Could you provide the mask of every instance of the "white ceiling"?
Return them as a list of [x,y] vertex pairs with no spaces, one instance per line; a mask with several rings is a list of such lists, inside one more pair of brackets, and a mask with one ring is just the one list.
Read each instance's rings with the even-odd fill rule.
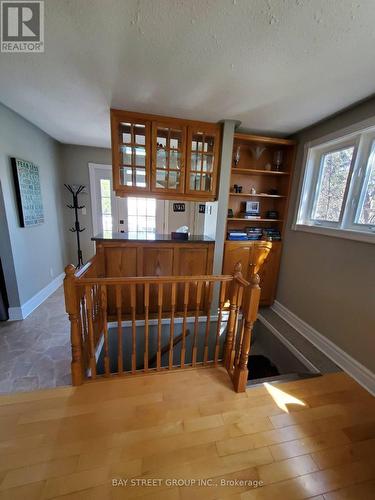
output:
[[136,111],[211,121],[226,119],[240,120],[243,127],[260,132],[292,133],[346,106],[375,92],[375,0],[49,0],[45,1],[45,54],[0,54],[0,100],[61,142],[105,147],[110,145],[109,110],[110,106]]

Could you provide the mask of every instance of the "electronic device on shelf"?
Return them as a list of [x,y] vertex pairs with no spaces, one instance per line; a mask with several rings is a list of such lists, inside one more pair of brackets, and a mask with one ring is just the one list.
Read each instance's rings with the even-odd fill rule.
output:
[[246,201],[245,203],[245,207],[244,218],[247,219],[257,219],[261,218],[260,213],[260,203],[257,201]]

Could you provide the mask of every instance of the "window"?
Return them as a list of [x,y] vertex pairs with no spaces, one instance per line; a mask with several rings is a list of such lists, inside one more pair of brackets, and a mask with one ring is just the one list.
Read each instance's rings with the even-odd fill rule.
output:
[[102,225],[103,231],[112,231],[112,217],[111,194],[111,184],[110,179],[100,179],[100,185],[101,207],[101,213]]
[[312,219],[317,220],[338,222],[341,216],[344,197],[347,185],[351,163],[353,156],[354,148],[353,147],[327,153],[322,156],[321,162],[320,177],[315,198],[315,202],[313,208]]
[[147,198],[129,197],[127,200],[128,224],[128,232],[135,232],[156,233],[156,200],[151,198]]
[[373,141],[370,156],[369,154],[368,162],[364,184],[361,195],[356,218],[356,223],[363,225],[375,225],[375,141]]
[[293,229],[332,235],[365,241],[375,242],[375,126],[365,128],[345,134],[326,141],[322,140],[307,145],[305,155],[305,165],[296,220]]

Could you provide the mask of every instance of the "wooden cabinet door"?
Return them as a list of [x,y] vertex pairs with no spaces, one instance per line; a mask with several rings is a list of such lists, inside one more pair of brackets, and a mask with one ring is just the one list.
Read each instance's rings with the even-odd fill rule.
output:
[[240,262],[242,267],[242,273],[245,279],[247,279],[249,270],[250,256],[253,244],[254,243],[230,242],[225,242],[224,254],[223,273],[224,275],[233,274],[236,263]]
[[151,184],[151,191],[155,193],[166,194],[180,194],[184,193],[185,183],[185,167],[186,145],[186,126],[177,123],[171,124],[167,122],[152,122],[152,161]]
[[281,242],[276,241],[272,243],[272,247],[269,254],[259,272],[261,292],[260,305],[272,305],[275,299],[278,272],[279,268],[281,253]]
[[212,200],[216,198],[217,185],[220,135],[220,126],[188,126],[186,178],[185,193],[194,196],[195,198],[210,199]]
[[[279,267],[281,250],[281,242],[272,242],[272,247],[259,272],[260,280],[261,294],[260,305],[270,305],[274,302],[276,289],[277,277]],[[235,266],[239,262],[241,262],[242,268],[242,273],[245,279],[249,279],[251,270],[250,265],[253,257],[253,253],[256,243],[238,242],[234,242],[226,241],[224,251],[223,274],[232,274]]]
[[[188,244],[185,246],[175,246],[175,276],[196,276],[207,275],[212,273],[214,246],[209,244],[203,245]],[[196,307],[196,299],[197,287],[194,283],[189,286],[189,298],[188,311],[195,311]],[[179,284],[177,288],[177,307],[179,311],[183,311],[184,291],[184,285]],[[206,294],[207,290],[203,286],[201,296],[200,309],[203,310],[206,302]]]
[[151,123],[146,120],[114,111],[111,111],[111,118],[112,151],[113,171],[113,181],[114,189],[118,195],[128,193],[141,195],[150,191],[150,180],[151,160],[150,156],[151,146]]
[[[137,247],[131,247],[127,248],[121,247],[104,247],[105,277],[131,277],[135,276],[138,263]],[[130,306],[131,301],[130,292],[130,287],[126,286],[121,286],[121,302],[122,314],[130,314],[131,311]],[[108,289],[108,314],[112,315],[116,315],[116,304],[115,287],[111,286]]]
[[[174,258],[174,250],[172,246],[165,246],[159,245],[157,246],[145,246],[138,249],[139,261],[139,266],[137,272],[138,276],[173,276]],[[154,313],[158,310],[157,306],[158,302],[158,285],[150,285],[149,290],[149,309],[150,313]],[[169,311],[171,307],[171,284],[163,284],[163,311]],[[142,313],[144,302],[144,287],[139,285],[138,296],[138,301],[140,305],[138,311]]]

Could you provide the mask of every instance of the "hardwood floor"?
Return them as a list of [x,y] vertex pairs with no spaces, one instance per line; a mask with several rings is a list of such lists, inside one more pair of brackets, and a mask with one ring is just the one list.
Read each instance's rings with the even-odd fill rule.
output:
[[[67,387],[0,397],[0,499],[23,500],[62,498],[86,500],[102,499],[142,498],[170,500],[213,499],[219,498],[242,499],[291,499],[310,498],[330,500],[375,498],[375,399],[343,372],[266,387],[255,387],[242,394],[234,393],[226,373],[220,369],[190,370],[91,383],[77,388]],[[197,484],[200,479],[208,480],[205,485]]]

